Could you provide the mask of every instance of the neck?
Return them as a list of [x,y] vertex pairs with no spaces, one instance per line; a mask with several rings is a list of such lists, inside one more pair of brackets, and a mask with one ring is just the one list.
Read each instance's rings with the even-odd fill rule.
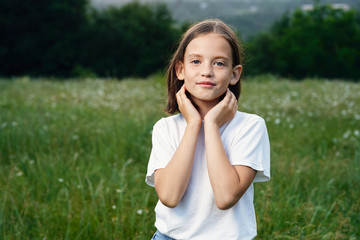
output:
[[201,119],[204,120],[205,115],[219,102],[219,99],[215,99],[217,100],[209,101],[195,101],[196,104],[198,108],[198,110],[200,114]]

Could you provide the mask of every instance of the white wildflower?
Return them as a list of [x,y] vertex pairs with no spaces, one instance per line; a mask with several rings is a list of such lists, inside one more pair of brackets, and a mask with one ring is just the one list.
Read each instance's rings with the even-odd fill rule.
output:
[[350,137],[351,133],[351,132],[352,131],[348,130],[343,134],[343,138],[346,139]]
[[299,96],[298,92],[294,91],[292,91],[291,94],[291,96],[296,97],[298,97]]
[[281,120],[278,118],[276,118],[274,122],[277,126],[278,125],[281,123]]
[[355,104],[355,102],[351,101],[347,103],[348,108],[351,109]]
[[98,95],[103,96],[104,94],[103,90],[98,90]]
[[142,215],[143,214],[143,210],[141,209],[139,209],[135,212],[139,215]]
[[360,135],[360,131],[358,130],[354,130],[353,134],[357,137],[359,137]]
[[63,181],[64,183],[64,179],[62,178],[58,178],[58,182],[62,183]]

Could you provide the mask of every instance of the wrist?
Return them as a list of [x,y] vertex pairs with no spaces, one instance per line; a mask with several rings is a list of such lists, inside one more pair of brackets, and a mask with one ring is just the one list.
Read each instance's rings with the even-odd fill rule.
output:
[[201,118],[200,120],[196,120],[190,121],[187,122],[187,128],[189,128],[193,130],[196,130],[201,128],[202,123]]
[[214,121],[208,121],[204,120],[204,129],[215,130],[219,130],[220,127],[219,124],[218,124]]

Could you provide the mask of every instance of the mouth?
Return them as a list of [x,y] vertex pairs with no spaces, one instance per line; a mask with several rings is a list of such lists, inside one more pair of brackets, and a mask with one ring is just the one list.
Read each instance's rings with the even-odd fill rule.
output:
[[216,84],[210,81],[200,81],[202,82],[198,82],[197,85],[207,88],[210,88],[215,86]]

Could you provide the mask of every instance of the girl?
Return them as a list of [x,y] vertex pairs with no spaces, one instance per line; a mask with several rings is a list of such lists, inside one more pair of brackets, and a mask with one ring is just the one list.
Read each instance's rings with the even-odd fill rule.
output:
[[232,239],[253,239],[256,235],[256,221],[253,203],[253,182],[266,181],[270,179],[270,154],[267,130],[263,119],[258,116],[237,111],[237,103],[240,93],[240,78],[242,70],[242,52],[236,36],[232,30],[220,20],[206,20],[192,26],[184,35],[170,63],[167,76],[168,90],[168,102],[166,110],[170,115],[178,111],[181,113],[160,120],[153,126],[152,147],[145,183],[155,187],[159,200],[155,209],[157,231],[152,239],[189,239],[193,240]]

